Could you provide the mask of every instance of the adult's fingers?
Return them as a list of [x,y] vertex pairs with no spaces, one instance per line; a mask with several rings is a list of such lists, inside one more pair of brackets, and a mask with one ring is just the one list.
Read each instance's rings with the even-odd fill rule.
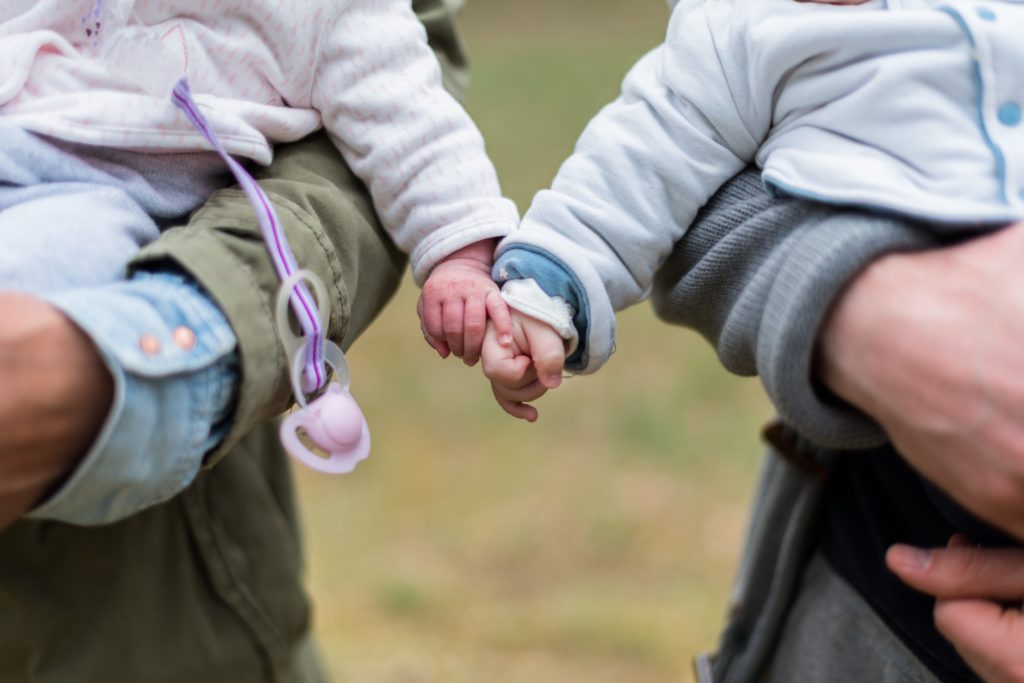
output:
[[968,664],[987,683],[1024,683],[1024,617],[1019,609],[1005,609],[1000,604],[985,600],[969,600],[939,599],[936,604],[934,615],[936,627],[954,646]]
[[978,548],[971,546],[953,546],[942,549],[927,550],[903,545],[894,545],[887,551],[886,560],[888,567],[907,584],[918,590],[940,598],[970,599],[975,598],[1000,601],[1021,600],[1024,596],[1024,550],[1012,549]]

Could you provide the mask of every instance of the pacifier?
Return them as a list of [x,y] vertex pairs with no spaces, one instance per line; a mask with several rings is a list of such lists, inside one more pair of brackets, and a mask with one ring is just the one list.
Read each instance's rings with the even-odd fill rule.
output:
[[[289,454],[312,469],[327,473],[347,473],[368,456],[370,445],[369,432],[364,415],[349,392],[349,370],[343,353],[339,347],[324,337],[329,324],[329,301],[324,284],[314,272],[298,269],[285,234],[281,231],[271,203],[257,183],[243,166],[232,158],[211,128],[193,98],[186,77],[175,79],[171,96],[173,102],[209,142],[235,176],[256,212],[263,238],[276,271],[283,281],[278,293],[275,317],[278,334],[290,363],[290,376],[293,392],[298,408],[282,422],[280,433],[281,443]],[[108,53],[114,63],[143,62],[146,49],[127,40]],[[290,324],[289,303],[294,304],[294,310],[302,335],[296,334]],[[310,450],[300,437],[301,431],[312,446],[326,454],[323,458]],[[323,393],[308,404],[306,391],[315,392],[323,387]],[[310,283],[316,291],[315,305],[304,283]],[[323,371],[328,368],[332,371],[325,386]],[[101,8],[103,0],[97,0],[97,8]]]
[[[301,409],[290,414],[282,423],[280,433],[282,443],[290,455],[309,467],[320,472],[332,474],[344,474],[353,471],[358,463],[368,457],[370,446],[370,437],[367,423],[361,410],[347,390],[332,382],[321,396]],[[310,451],[298,436],[301,428],[311,443],[329,456],[322,457]]]
[[[309,344],[315,340],[294,334],[288,322],[288,304],[292,289],[303,279],[314,287],[323,330],[329,322],[329,307],[325,287],[316,274],[305,270],[299,270],[284,282],[278,295],[276,316],[279,334],[291,363],[291,383],[298,408],[283,420],[280,430],[281,443],[290,455],[312,469],[329,474],[343,474],[351,472],[359,462],[369,457],[370,439],[368,425],[361,410],[349,391],[350,377],[347,361],[341,349],[329,340],[323,339],[323,361],[333,371],[331,379],[321,395],[308,402],[303,387],[303,375]],[[300,429],[310,444],[327,455],[323,457],[310,450],[300,437]]]

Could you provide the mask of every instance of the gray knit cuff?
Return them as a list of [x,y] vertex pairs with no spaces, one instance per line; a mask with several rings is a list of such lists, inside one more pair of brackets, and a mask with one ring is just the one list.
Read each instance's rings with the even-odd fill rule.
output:
[[829,393],[815,378],[815,356],[820,328],[831,306],[846,285],[869,263],[888,253],[917,251],[935,247],[938,243],[925,229],[908,221],[852,212],[831,213],[803,235],[803,239],[790,241],[791,252],[786,256],[767,298],[757,350],[757,364],[763,383],[781,418],[813,443],[826,448],[859,449],[877,446],[888,440],[880,426],[861,412]]

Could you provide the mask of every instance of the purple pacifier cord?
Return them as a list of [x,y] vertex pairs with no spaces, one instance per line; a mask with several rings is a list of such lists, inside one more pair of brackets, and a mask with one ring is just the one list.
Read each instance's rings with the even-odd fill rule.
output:
[[[182,78],[175,86],[172,95],[172,100],[184,113],[226,163],[247,196],[256,213],[266,243],[276,270],[282,282],[288,280],[298,268],[295,258],[281,229],[272,205],[258,184],[248,171],[229,154],[207,123],[195,102],[186,79]],[[323,332],[320,328],[318,309],[304,282],[300,281],[294,285],[289,296],[291,305],[306,338],[310,340],[304,373],[309,392],[325,386],[326,372],[323,363]]]

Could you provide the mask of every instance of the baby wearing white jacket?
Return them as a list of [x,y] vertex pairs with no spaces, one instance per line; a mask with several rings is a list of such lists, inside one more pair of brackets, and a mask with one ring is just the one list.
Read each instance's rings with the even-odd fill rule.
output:
[[[164,74],[187,77],[203,113],[229,152],[261,165],[270,162],[274,144],[298,140],[323,125],[351,168],[367,185],[383,225],[396,244],[409,255],[417,284],[426,285],[421,307],[425,335],[444,356],[450,347],[462,356],[464,322],[507,310],[489,276],[495,242],[515,229],[519,217],[513,203],[503,197],[480,133],[462,108],[442,87],[440,68],[408,0],[5,0],[0,6],[0,115],[6,131],[17,131],[23,158],[12,160],[12,169],[35,168],[28,181],[0,165],[0,202],[6,210],[19,204],[20,198],[3,190],[50,183],[48,193],[81,184],[83,175],[61,176],[60,154],[84,160],[110,177],[136,180],[124,189],[142,208],[131,224],[119,226],[105,214],[106,224],[91,231],[73,224],[64,233],[100,234],[136,249],[159,234],[158,222],[144,220],[161,209],[181,213],[200,205],[223,180],[207,142],[172,102]],[[0,239],[15,252],[23,242],[27,255],[55,245],[33,236],[32,219],[33,204],[21,202],[18,211],[0,213]],[[121,250],[98,278],[119,276],[130,254]],[[80,248],[96,250],[96,262],[106,257],[92,238]],[[97,217],[107,194],[93,193]],[[86,206],[75,223],[87,222],[94,206]],[[169,202],[158,191],[165,184],[173,189]]]
[[526,403],[559,384],[563,366],[578,373],[594,372],[614,349],[614,311],[645,299],[655,274],[700,209],[722,184],[751,162],[759,165],[767,189],[778,194],[912,217],[949,230],[988,229],[1024,218],[1024,41],[1024,4],[1007,0],[862,0],[798,2],[791,0],[677,0],[664,42],[631,68],[618,99],[605,107],[590,123],[549,189],[537,194],[519,229],[500,244],[493,274],[514,311],[521,356],[508,348],[484,346],[485,369],[501,406],[515,416],[535,420],[536,410]]

